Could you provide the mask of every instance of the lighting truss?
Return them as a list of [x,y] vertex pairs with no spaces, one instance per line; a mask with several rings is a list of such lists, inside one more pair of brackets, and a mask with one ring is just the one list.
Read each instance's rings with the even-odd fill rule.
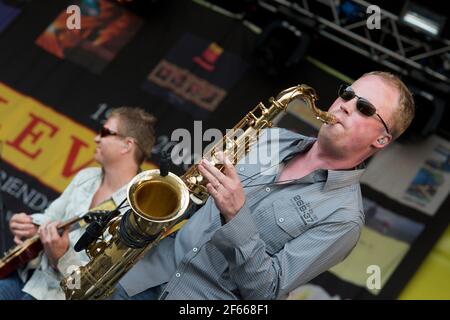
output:
[[277,11],[288,10],[297,13],[300,19],[302,16],[315,19],[318,24],[318,33],[323,36],[402,74],[408,74],[412,68],[423,72],[435,79],[450,83],[450,78],[442,70],[442,55],[450,53],[450,40],[444,39],[427,37],[416,32],[401,23],[399,17],[387,11],[380,8],[380,21],[381,29],[370,30],[367,26],[367,20],[371,13],[367,13],[367,8],[373,4],[360,0],[347,1],[361,9],[362,15],[352,17],[351,21],[343,14],[340,6],[343,1],[327,0],[303,0],[295,1],[277,0],[269,1],[257,1],[275,7]]

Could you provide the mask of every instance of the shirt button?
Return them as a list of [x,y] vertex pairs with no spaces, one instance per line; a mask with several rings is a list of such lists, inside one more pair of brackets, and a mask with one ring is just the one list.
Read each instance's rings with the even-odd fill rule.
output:
[[279,222],[282,223],[284,222],[284,218],[279,218]]
[[198,250],[199,249],[195,247],[191,250],[193,250],[193,252],[197,252]]
[[241,168],[240,166],[239,171],[243,172],[245,170],[242,166]]
[[270,192],[271,188],[270,190],[270,187],[266,187],[265,190],[266,192]]
[[176,273],[175,275],[178,279],[181,275],[180,273]]

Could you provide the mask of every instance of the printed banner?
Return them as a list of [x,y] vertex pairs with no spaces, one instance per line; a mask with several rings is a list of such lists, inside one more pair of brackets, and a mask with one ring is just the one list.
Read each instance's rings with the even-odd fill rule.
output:
[[65,9],[35,42],[46,50],[60,58],[68,60],[86,67],[91,71],[98,74],[112,61],[122,47],[128,43],[133,36],[140,28],[143,23],[142,19],[131,13],[124,8],[106,0],[88,1],[84,0],[74,1],[73,5],[77,5],[81,10],[80,21],[80,29],[69,29],[67,26],[68,19],[72,19],[73,13],[67,13]]
[[395,143],[385,150],[374,156],[362,178],[362,182],[375,189],[400,202],[423,212],[430,216],[434,215],[449,193],[450,187],[450,143],[442,138],[434,135],[419,143],[409,144],[405,144]]
[[[342,279],[358,286],[364,287],[374,295],[378,294],[409,250],[410,246],[421,232],[423,231],[424,225],[395,214],[372,201],[364,198],[364,210],[366,218],[366,223],[363,229],[358,243],[350,255],[341,263],[330,269],[330,272]],[[368,281],[370,275],[379,271],[379,282],[375,281]]]
[[3,142],[3,161],[37,179],[42,183],[58,192],[62,192],[71,180],[76,172],[85,167],[94,165],[93,155],[95,150],[94,131],[74,121],[62,114],[28,96],[23,95],[0,82],[0,130]]
[[227,95],[227,93],[245,72],[247,65],[241,58],[234,54],[226,51],[216,43],[204,40],[192,34],[186,33],[148,75],[143,85],[143,89],[151,93],[164,97],[170,103],[189,113],[193,114],[196,118],[205,119],[209,113],[215,110]]

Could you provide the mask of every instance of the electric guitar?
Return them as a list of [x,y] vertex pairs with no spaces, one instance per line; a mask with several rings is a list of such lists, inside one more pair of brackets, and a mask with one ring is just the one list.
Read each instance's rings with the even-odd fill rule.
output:
[[[38,256],[43,249],[38,233],[32,237],[26,240],[21,244],[14,247],[5,253],[3,258],[0,261],[0,279],[6,278],[12,273]],[[82,220],[84,220],[87,224],[109,212],[108,210],[96,210],[94,211],[90,211],[80,216],[76,216],[62,223],[58,228],[58,232],[63,232],[64,229]]]

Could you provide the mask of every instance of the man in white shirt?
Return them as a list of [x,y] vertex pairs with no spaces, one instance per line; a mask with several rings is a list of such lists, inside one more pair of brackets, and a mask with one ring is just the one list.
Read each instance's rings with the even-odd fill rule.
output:
[[68,227],[60,236],[57,229],[61,222],[87,211],[111,199],[117,206],[126,196],[126,187],[128,183],[137,173],[141,164],[150,153],[155,141],[154,126],[156,120],[154,116],[139,108],[121,107],[113,110],[95,138],[97,146],[94,157],[101,167],[87,168],[80,171],[60,196],[41,214],[29,215],[25,213],[20,213],[13,215],[10,221],[10,229],[14,237],[14,241],[18,244],[38,233],[44,248],[44,252],[39,258],[37,265],[28,265],[5,279],[0,280],[0,300],[40,299],[64,299],[65,297],[59,283],[63,277],[73,265],[84,264],[88,262],[88,256],[83,252],[75,252],[73,247],[85,230],[79,228],[70,232]]

